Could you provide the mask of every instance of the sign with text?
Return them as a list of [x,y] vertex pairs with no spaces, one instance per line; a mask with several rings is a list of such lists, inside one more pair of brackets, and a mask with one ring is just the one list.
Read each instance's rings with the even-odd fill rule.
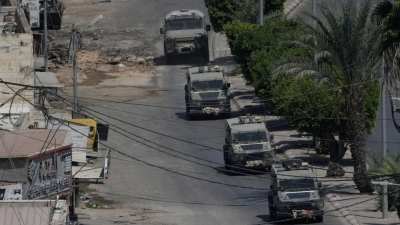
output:
[[36,158],[31,159],[28,168],[28,183],[24,184],[23,188],[24,196],[27,195],[28,199],[40,199],[46,196],[48,196],[62,192],[69,191],[71,182],[72,156],[72,150],[69,148],[63,150],[57,151],[51,154],[43,155]]
[[22,4],[26,6],[29,10],[29,18],[30,26],[33,27],[40,27],[40,15],[39,17],[40,11],[40,7],[39,0],[22,0]]
[[22,200],[22,184],[11,184],[13,185],[8,185],[0,186],[0,200]]

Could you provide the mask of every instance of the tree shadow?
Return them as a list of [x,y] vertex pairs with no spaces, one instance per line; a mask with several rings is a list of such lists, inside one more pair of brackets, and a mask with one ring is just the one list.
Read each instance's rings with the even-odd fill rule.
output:
[[270,175],[264,170],[245,169],[237,168],[232,169],[234,170],[228,170],[224,168],[226,167],[221,166],[213,168],[215,169],[217,173],[223,174],[229,176],[240,177],[244,177],[259,176],[264,175],[269,177]]
[[197,56],[176,56],[172,57],[167,61],[164,55],[161,56],[157,57],[155,57],[153,61],[155,62],[156,66],[169,65],[190,65],[190,67],[195,67],[205,65],[207,65],[206,61],[205,63],[202,58]]
[[190,118],[185,112],[178,112],[174,114],[180,119],[187,121],[207,121],[220,120],[224,120],[225,118],[225,114],[221,113],[217,116],[209,114],[211,115],[209,115],[203,114],[205,115],[197,115]]
[[274,120],[267,120],[266,123],[267,129],[272,132],[277,131],[283,131],[294,130],[294,128],[289,125],[288,122],[281,120],[278,119]]

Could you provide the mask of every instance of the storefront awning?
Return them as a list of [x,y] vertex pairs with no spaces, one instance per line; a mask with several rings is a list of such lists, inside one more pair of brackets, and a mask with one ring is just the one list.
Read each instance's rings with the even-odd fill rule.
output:
[[55,88],[62,88],[65,86],[61,84],[60,84],[57,78],[56,79],[56,74],[51,72],[35,72],[36,75],[34,83],[36,87],[40,87]]
[[94,167],[76,166],[72,166],[72,174],[74,179],[78,178],[79,179],[103,179],[104,177],[104,169],[103,167],[99,168]]

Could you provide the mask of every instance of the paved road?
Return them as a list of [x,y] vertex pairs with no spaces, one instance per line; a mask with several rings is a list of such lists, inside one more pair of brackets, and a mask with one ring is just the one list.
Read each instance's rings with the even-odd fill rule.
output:
[[[254,189],[267,189],[270,183],[267,175],[235,175],[223,172],[221,165],[223,161],[222,152],[220,151],[175,140],[163,135],[175,137],[215,148],[221,149],[224,141],[224,120],[205,119],[197,121],[187,121],[184,112],[184,71],[188,66],[199,65],[200,62],[195,59],[185,59],[174,65],[167,66],[162,65],[163,61],[161,48],[162,44],[159,40],[153,48],[162,76],[154,80],[160,87],[159,95],[134,101],[135,104],[143,104],[154,105],[164,107],[149,107],[141,105],[117,104],[107,104],[103,107],[94,107],[93,111],[98,111],[119,119],[115,120],[99,115],[115,127],[123,129],[128,138],[111,130],[109,140],[106,144],[115,148],[123,154],[113,151],[112,170],[105,186],[99,184],[102,193],[107,193],[108,197],[121,202],[130,202],[137,207],[148,208],[162,211],[151,221],[155,224],[239,224],[261,224],[270,222],[267,205],[267,191]],[[174,9],[187,8],[196,8],[206,13],[203,0],[176,0],[162,1],[150,0],[148,1],[126,1],[117,6],[119,8],[106,16],[113,18],[118,18],[125,14],[124,21],[133,21],[129,26],[134,26],[138,25],[145,28],[144,38],[154,38],[158,33],[160,25],[165,14]],[[336,212],[326,214],[324,224],[346,224],[346,221]],[[160,133],[164,135],[146,131],[120,121],[125,121]],[[154,142],[146,145],[133,140],[144,141],[140,137]],[[333,209],[328,203],[325,208],[328,211]],[[119,29],[124,28],[122,24],[117,24]],[[100,26],[107,26],[108,21]],[[190,155],[191,157],[183,155],[178,152]],[[134,160],[139,158],[140,162]]]
[[[400,137],[400,133],[397,131],[391,118],[391,110],[388,98],[387,97],[386,106],[386,114],[385,118],[386,122],[386,137],[387,143],[388,155],[398,153],[400,146],[400,141],[398,141]],[[375,121],[375,127],[372,132],[372,134],[367,140],[367,148],[369,148],[379,155],[383,154],[382,153],[382,113],[381,106],[379,106],[377,119]],[[301,15],[304,11],[312,12],[312,0],[305,0],[291,13],[290,17],[294,18]],[[400,122],[400,116],[396,115],[397,118]],[[317,11],[317,15],[321,15],[318,9]],[[321,2],[324,0],[316,0],[316,2]]]

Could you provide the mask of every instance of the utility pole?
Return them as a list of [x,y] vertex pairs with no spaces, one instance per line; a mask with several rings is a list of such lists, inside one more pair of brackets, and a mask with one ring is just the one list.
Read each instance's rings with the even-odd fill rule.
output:
[[263,0],[259,0],[259,8],[260,6],[259,12],[260,16],[259,14],[260,20],[260,25],[263,25],[263,11],[264,5],[263,1],[264,2]]
[[386,134],[386,88],[386,83],[385,68],[385,64],[384,53],[382,53],[381,66],[381,84],[382,82],[381,89],[381,111],[382,133],[382,157],[383,159],[386,158],[387,153]]
[[47,0],[45,0],[44,3],[44,50],[45,48],[44,55],[44,60],[45,72],[48,72],[48,40],[47,23]]
[[387,219],[388,217],[388,186],[400,186],[400,184],[390,183],[386,180],[384,181],[372,181],[372,184],[380,185],[381,186],[382,198],[382,219]]
[[72,59],[73,71],[73,86],[74,104],[74,111],[77,112],[79,111],[78,104],[78,97],[77,88],[78,90],[77,83],[77,59],[76,61],[77,57],[76,54],[78,49],[77,48],[77,34],[78,32],[75,28],[74,24],[72,24],[72,31],[71,29],[72,34],[71,41],[72,49],[69,50],[72,51],[72,56],[71,54]]

